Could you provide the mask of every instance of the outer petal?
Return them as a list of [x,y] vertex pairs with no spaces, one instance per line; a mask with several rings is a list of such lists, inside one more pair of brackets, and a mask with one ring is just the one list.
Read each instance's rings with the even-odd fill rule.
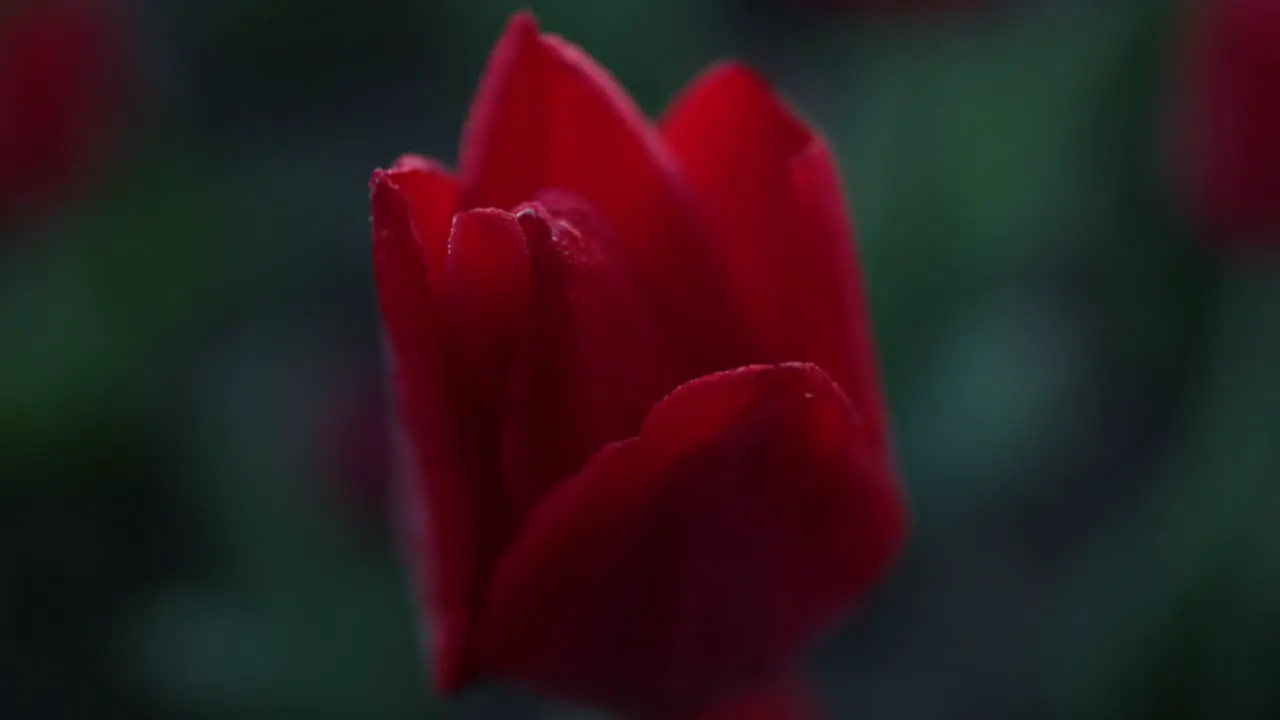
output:
[[458,688],[470,671],[469,648],[473,615],[502,535],[498,481],[486,482],[485,469],[476,459],[482,452],[474,422],[459,417],[447,348],[448,329],[440,301],[428,280],[428,260],[443,255],[456,193],[452,180],[439,167],[397,168],[376,172],[372,180],[373,256],[381,314],[388,342],[390,381],[397,409],[403,467],[399,468],[397,509],[416,582],[422,587],[431,618],[433,664],[437,685],[446,692]]
[[793,115],[756,73],[738,64],[723,64],[710,70],[688,88],[663,120],[663,139],[677,158],[703,207],[709,212],[719,246],[714,253],[735,304],[754,340],[757,362],[805,361],[815,363],[832,375],[866,420],[876,445],[885,445],[886,419],[867,303],[837,165],[824,140]]
[[512,209],[548,190],[567,191],[582,198],[613,226],[627,259],[667,316],[666,322],[690,354],[691,373],[728,367],[738,339],[716,278],[708,272],[707,250],[690,201],[661,142],[638,108],[607,72],[576,47],[555,36],[541,35],[531,14],[515,16],[494,51],[470,114],[460,149],[460,177],[466,205]]
[[386,178],[404,198],[409,213],[414,236],[420,249],[431,289],[442,287],[448,238],[453,216],[460,208],[460,195],[457,183],[444,167],[435,161],[416,155],[403,155],[386,172]]
[[497,569],[482,624],[481,661],[488,670],[522,679],[547,691],[610,709],[646,714],[686,714],[781,677],[815,636],[853,603],[901,545],[905,514],[896,486],[883,480],[869,454],[864,430],[842,392],[814,365],[751,366],[702,378],[682,386],[655,407],[637,437],[604,448],[579,474],[547,496]]

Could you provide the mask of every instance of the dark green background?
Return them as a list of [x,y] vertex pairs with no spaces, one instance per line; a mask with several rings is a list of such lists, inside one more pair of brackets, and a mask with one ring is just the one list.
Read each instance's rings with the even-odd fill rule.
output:
[[[813,673],[833,718],[1280,718],[1280,278],[1280,265],[1224,252],[1185,216],[1167,170],[1175,43],[1184,8],[1171,0],[992,1],[942,14],[838,11],[781,0],[534,0],[544,26],[587,47],[654,113],[704,64],[728,54],[756,63],[831,137],[844,165],[857,221],[916,530],[909,554],[866,607],[814,656]],[[460,122],[489,47],[515,3],[474,0],[156,0],[134,3],[138,99],[117,163],[93,191],[8,231],[0,248],[0,718],[346,718],[527,717],[527,703],[484,693],[450,705],[427,694],[413,621],[382,519],[378,326],[372,297],[366,178],[404,150],[452,160]]]

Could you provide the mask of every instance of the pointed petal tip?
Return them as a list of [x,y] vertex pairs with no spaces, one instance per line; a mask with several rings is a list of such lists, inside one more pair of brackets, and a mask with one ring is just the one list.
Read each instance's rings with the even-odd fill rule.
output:
[[728,59],[713,63],[696,76],[676,97],[663,114],[659,124],[665,139],[678,155],[690,154],[687,146],[701,147],[711,129],[724,126],[754,128],[758,138],[784,157],[798,153],[808,146],[818,131],[791,104],[762,72],[741,60]]
[[528,8],[523,8],[512,14],[508,21],[503,33],[503,37],[517,37],[521,36],[530,37],[538,37],[541,32],[540,24],[532,10]]
[[773,92],[772,85],[764,73],[742,59],[736,58],[726,58],[714,62],[703,71],[703,75],[708,78],[727,79],[753,84],[769,92]]

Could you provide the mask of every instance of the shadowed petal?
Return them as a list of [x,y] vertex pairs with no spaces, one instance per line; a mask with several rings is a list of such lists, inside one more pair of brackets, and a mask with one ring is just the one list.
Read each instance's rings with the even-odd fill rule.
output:
[[636,434],[649,410],[680,381],[673,348],[656,313],[629,266],[620,257],[612,228],[588,208],[568,198],[549,196],[543,202],[524,206],[517,215],[529,246],[533,297],[508,400],[503,442],[504,469],[509,490],[522,516],[531,511],[549,489],[575,474],[600,447]]
[[577,475],[548,494],[497,568],[483,624],[481,660],[486,669],[530,682],[546,691],[599,706],[645,713],[687,713],[783,676],[817,635],[856,599],[898,550],[904,533],[904,508],[897,488],[878,473],[862,426],[843,394],[822,371],[811,365],[752,366],[701,378],[681,386],[653,409],[638,436],[606,447]]
[[373,258],[380,308],[386,336],[390,383],[398,418],[397,518],[411,569],[424,601],[430,606],[432,662],[437,687],[446,692],[459,688],[470,672],[470,634],[479,597],[498,549],[494,538],[505,531],[495,526],[502,516],[494,510],[493,493],[500,489],[496,479],[486,482],[485,469],[478,461],[477,435],[458,415],[459,404],[452,381],[448,323],[442,310],[439,284],[433,286],[428,277],[442,277],[456,188],[451,178],[438,167],[405,167],[399,163],[393,170],[376,172],[372,178]]

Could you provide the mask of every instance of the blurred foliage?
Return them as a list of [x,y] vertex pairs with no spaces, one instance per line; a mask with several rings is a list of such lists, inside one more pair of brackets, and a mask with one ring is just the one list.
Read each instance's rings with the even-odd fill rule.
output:
[[297,427],[299,420],[312,417],[334,374],[315,359],[333,355],[333,350],[285,327],[255,330],[226,342],[201,376],[188,420],[197,437],[187,500],[210,511],[207,530],[216,564],[211,578],[155,588],[124,617],[118,635],[124,672],[180,716],[191,708],[207,708],[237,717],[403,717],[420,712],[425,702],[416,646],[417,633],[407,614],[408,601],[385,548],[350,542],[310,488],[314,439]]
[[158,168],[144,162],[94,209],[67,216],[18,261],[3,268],[4,303],[0,305],[0,324],[6,337],[22,338],[0,356],[0,396],[5,397],[3,434],[15,450],[58,460],[58,446],[72,437],[84,438],[143,410],[142,405],[160,400],[146,390],[161,377],[134,372],[139,365],[153,363],[192,343],[200,316],[219,300],[229,258],[216,250],[220,231],[206,222],[213,217],[198,168],[190,162]]
[[[725,0],[544,0],[532,4],[543,25],[593,52],[655,115],[700,66],[726,54],[757,62],[829,135],[845,165],[918,534],[907,559],[858,619],[818,655],[816,671],[833,717],[948,718],[1107,717],[1266,718],[1277,713],[1280,642],[1272,621],[1280,587],[1272,485],[1280,477],[1279,268],[1225,263],[1185,220],[1165,179],[1165,96],[1180,2],[1008,1],[945,16],[839,13]],[[271,718],[529,716],[527,697],[489,692],[448,706],[428,696],[415,618],[383,518],[367,517],[332,486],[371,480],[337,472],[331,451],[334,407],[379,382],[380,359],[368,264],[367,179],[371,169],[410,149],[453,160],[459,125],[490,45],[516,3],[462,0],[150,2],[137,2],[152,95],[115,175],[94,193],[0,237],[0,532],[1,669],[0,717]]]
[[[1164,477],[1148,505],[1094,537],[1073,591],[1064,643],[1061,703],[1067,717],[1126,718],[1273,717],[1280,707],[1273,680],[1280,665],[1280,639],[1273,621],[1280,597],[1280,541],[1274,526],[1280,446],[1280,338],[1273,330],[1280,313],[1280,278],[1269,269],[1238,269],[1226,277],[1210,342],[1214,349],[1191,398],[1190,411],[1176,434],[1179,441],[1159,472]],[[1099,655],[1097,645],[1105,639],[1110,652]]]

